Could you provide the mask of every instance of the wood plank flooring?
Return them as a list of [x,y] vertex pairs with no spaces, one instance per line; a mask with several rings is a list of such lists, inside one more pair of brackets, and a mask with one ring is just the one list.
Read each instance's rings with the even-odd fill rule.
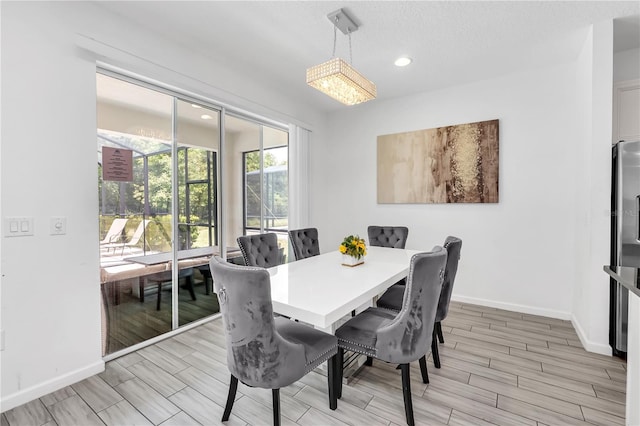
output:
[[[624,425],[626,363],[620,359],[589,353],[582,349],[570,322],[479,306],[452,302],[449,316],[443,323],[445,343],[440,345],[442,368],[437,370],[429,359],[430,385],[422,384],[417,363],[412,364],[412,391],[416,424],[464,426],[473,425]],[[228,388],[229,376],[220,319],[107,363],[105,372],[3,413],[0,426],[81,425],[211,425],[220,423]],[[330,411],[328,404],[326,377],[314,371],[281,391],[282,425],[405,425],[400,373],[393,365],[375,361],[373,367],[365,367],[344,389],[336,411]],[[271,393],[267,390],[252,388],[240,384],[236,401],[228,425],[267,425],[272,423]]]
[[[113,353],[165,333],[171,330],[172,316],[171,301],[172,295],[166,284],[162,293],[160,310],[156,310],[157,296],[157,289],[155,285],[148,286],[145,291],[145,301],[141,303],[137,296],[133,295],[130,287],[122,285],[119,296],[119,304],[115,303],[114,297],[115,288],[109,288],[109,295],[107,301],[109,331],[107,353]],[[219,312],[217,297],[213,294],[206,295],[206,289],[203,276],[196,270],[194,274],[194,292],[196,296],[196,301],[191,299],[189,291],[183,286],[179,288],[178,296],[179,310],[179,324],[183,325],[201,319]],[[111,282],[110,287],[115,285]]]

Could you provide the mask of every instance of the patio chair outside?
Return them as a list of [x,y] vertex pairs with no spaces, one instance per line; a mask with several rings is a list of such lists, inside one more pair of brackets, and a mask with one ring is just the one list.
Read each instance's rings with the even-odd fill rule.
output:
[[110,227],[105,236],[100,242],[101,248],[108,248],[106,249],[114,248],[114,243],[122,242],[122,237],[125,226],[129,219],[123,218],[117,218],[111,223]]
[[[139,224],[130,240],[124,243],[122,250],[123,253],[125,247],[130,249],[137,246],[140,240],[143,236],[147,227],[151,220],[145,219]],[[143,239],[143,249],[146,244],[146,240]]]
[[[143,236],[147,227],[151,220],[142,220],[139,224],[130,240],[128,241],[119,242],[103,245],[102,248],[110,249],[113,248],[115,253],[116,249],[121,249],[121,255],[123,255],[125,248],[131,249],[137,246],[140,240]],[[146,244],[145,240],[142,244]]]

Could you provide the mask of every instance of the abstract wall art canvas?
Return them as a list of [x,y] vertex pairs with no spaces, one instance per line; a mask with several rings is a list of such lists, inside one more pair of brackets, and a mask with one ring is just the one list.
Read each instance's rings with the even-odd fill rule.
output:
[[462,124],[423,130],[377,136],[377,198],[379,204],[422,203],[498,203],[499,178],[499,130],[498,120]]

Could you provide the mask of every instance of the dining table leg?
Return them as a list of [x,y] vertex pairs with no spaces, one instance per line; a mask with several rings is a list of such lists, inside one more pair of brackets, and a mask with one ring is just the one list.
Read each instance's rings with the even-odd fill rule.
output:
[[[364,355],[349,351],[345,351],[343,358],[343,374],[342,379],[344,384],[350,383],[354,378],[357,373],[365,363],[367,358]],[[349,314],[336,323],[332,324],[328,327],[322,327],[314,326],[315,329],[331,334],[335,334],[336,329],[346,321],[351,318],[351,314]],[[325,362],[315,369],[323,374],[327,374],[327,367]],[[357,313],[361,312],[371,305],[367,304],[356,309]]]

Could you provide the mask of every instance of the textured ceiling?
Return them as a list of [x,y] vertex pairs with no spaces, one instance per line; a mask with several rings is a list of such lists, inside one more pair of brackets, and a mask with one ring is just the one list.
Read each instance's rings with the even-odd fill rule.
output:
[[[613,2],[453,2],[369,2],[300,1],[296,2],[226,2],[208,1],[186,2],[143,1],[138,2],[98,2],[100,6],[151,31],[157,32],[215,60],[223,60],[247,70],[256,70],[256,77],[287,95],[323,110],[335,110],[345,107],[305,85],[305,69],[330,58],[333,44],[333,26],[325,15],[340,8],[345,8],[361,27],[352,36],[353,66],[377,84],[379,100],[480,80],[516,71],[575,59],[583,45],[590,24],[613,18],[626,17],[616,29],[616,45],[628,49],[640,46],[640,1]],[[337,56],[349,59],[348,38],[338,31]],[[411,56],[415,61],[406,68],[396,68],[392,62],[400,55]]]

